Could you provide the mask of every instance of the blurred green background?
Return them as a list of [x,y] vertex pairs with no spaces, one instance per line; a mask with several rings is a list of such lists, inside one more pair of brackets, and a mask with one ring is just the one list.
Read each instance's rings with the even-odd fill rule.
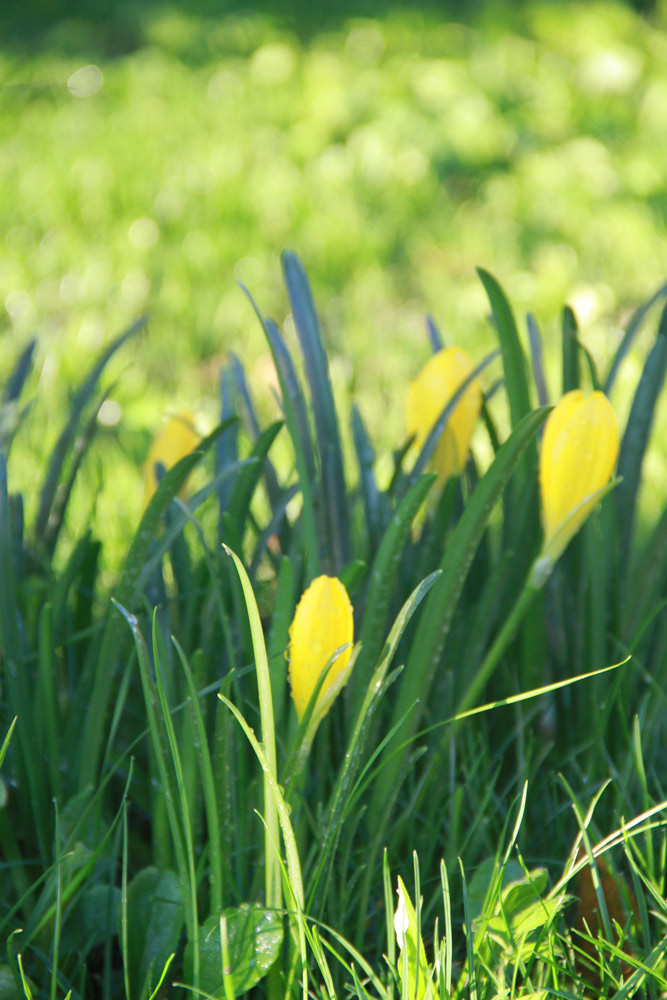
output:
[[[231,348],[242,358],[262,416],[274,415],[271,366],[261,330],[236,281],[244,281],[264,311],[283,323],[287,310],[278,254],[287,245],[303,258],[325,324],[335,387],[345,417],[351,396],[357,400],[383,462],[404,435],[404,388],[429,355],[423,315],[432,313],[448,342],[460,344],[477,360],[495,342],[476,265],[490,269],[506,287],[525,333],[524,313],[533,311],[544,334],[552,393],[557,393],[557,348],[562,304],[569,301],[579,318],[584,343],[605,368],[631,309],[657,289],[667,275],[667,6],[641,11],[624,2],[422,3],[214,3],[8,2],[0,12],[0,359],[5,373],[31,334],[40,339],[33,382],[34,411],[17,440],[10,487],[27,493],[41,481],[40,463],[64,420],[67,395],[104,344],[145,310],[151,315],[148,332],[118,355],[111,374],[117,381],[101,414],[100,438],[87,472],[94,499],[79,487],[75,517],[92,520],[112,543],[128,535],[141,510],[140,467],[151,435],[167,412],[191,407],[204,430],[217,419],[219,370]],[[665,449],[653,448],[646,471],[648,508],[667,495]],[[625,367],[614,403],[622,420],[642,362],[640,349]],[[665,439],[667,411],[658,412],[658,433]]]

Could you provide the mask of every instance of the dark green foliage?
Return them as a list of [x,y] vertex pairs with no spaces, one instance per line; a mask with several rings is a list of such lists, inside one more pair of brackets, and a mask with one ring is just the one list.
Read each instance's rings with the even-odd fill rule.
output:
[[[2,969],[23,994],[29,977],[35,996],[149,1000],[176,987],[227,999],[252,989],[275,1000],[302,994],[390,998],[394,989],[430,977],[442,995],[492,997],[553,991],[578,998],[598,989],[575,962],[566,909],[581,840],[590,866],[609,847],[610,864],[631,880],[638,911],[618,933],[609,919],[600,942],[590,928],[605,992],[629,997],[628,983],[656,998],[664,986],[664,756],[667,667],[667,523],[663,514],[646,524],[639,516],[643,465],[667,364],[664,313],[623,431],[618,485],[567,548],[543,590],[532,586],[541,537],[537,479],[538,440],[549,407],[531,409],[531,396],[546,401],[547,370],[537,323],[529,319],[534,391],[509,301],[493,276],[480,271],[500,342],[504,379],[485,393],[483,420],[491,444],[488,462],[476,442],[463,477],[441,485],[427,467],[440,432],[454,416],[456,398],[446,404],[420,453],[399,441],[392,475],[382,471],[360,411],[352,410],[353,452],[343,478],[342,439],[323,334],[302,264],[289,252],[282,263],[307,379],[277,325],[255,308],[280,379],[284,420],[262,428],[242,364],[234,357],[221,376],[221,424],[163,476],[134,533],[116,580],[104,572],[104,538],[67,536],[68,498],[86,458],[106,363],[134,329],[108,347],[76,393],[50,465],[35,517],[24,526],[22,499],[10,495],[5,451],[0,451],[0,644],[2,659],[0,827],[0,932],[7,943]],[[347,585],[355,612],[354,668],[348,684],[315,731],[314,697],[300,727],[291,702],[285,657],[295,605],[315,575],[335,571]],[[597,386],[597,372],[579,340],[574,312],[563,312],[562,389]],[[410,898],[406,951],[393,938],[390,862]],[[29,386],[30,345],[19,358],[3,396],[3,414]],[[211,470],[206,483],[183,499],[182,486],[199,463]],[[646,309],[634,316],[607,380],[609,386]],[[473,377],[490,384],[493,353],[477,364]],[[446,938],[433,926],[435,908],[445,901]],[[480,721],[455,716],[492,702]],[[426,327],[433,349],[442,343],[433,320]],[[629,653],[633,659],[617,669],[597,674]],[[502,430],[506,398],[512,430]]]

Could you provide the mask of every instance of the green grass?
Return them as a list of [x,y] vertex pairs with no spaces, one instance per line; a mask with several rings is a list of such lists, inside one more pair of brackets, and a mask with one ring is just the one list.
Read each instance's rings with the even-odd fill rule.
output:
[[[492,999],[497,996],[659,997],[667,983],[665,732],[665,519],[638,524],[643,462],[667,360],[667,309],[645,328],[653,342],[622,433],[617,479],[549,573],[535,574],[544,561],[537,483],[538,436],[550,407],[530,407],[534,385],[505,292],[489,272],[480,272],[502,350],[479,368],[484,386],[505,380],[485,412],[490,460],[470,457],[464,473],[438,488],[426,468],[441,426],[454,417],[448,404],[416,461],[397,450],[390,485],[377,483],[360,422],[352,461],[363,474],[363,490],[346,484],[328,361],[310,287],[299,258],[283,256],[283,276],[298,334],[300,360],[257,304],[258,318],[279,367],[286,405],[285,427],[254,428],[247,401],[241,412],[255,441],[250,457],[239,461],[236,416],[231,416],[162,476],[109,586],[97,539],[84,531],[61,569],[54,554],[54,537],[70,516],[62,488],[88,460],[80,435],[99,405],[99,382],[114,353],[105,351],[72,398],[69,422],[45,472],[37,516],[23,519],[20,497],[9,494],[5,454],[0,454],[0,635],[3,671],[0,938],[7,942],[0,968],[14,995],[145,1000],[164,988],[230,999],[255,987],[271,1000],[299,995]],[[299,723],[286,686],[285,652],[295,605],[314,575],[325,570],[344,579],[355,610],[352,677],[326,717],[314,710],[318,687]],[[569,350],[579,347],[571,314],[564,311],[562,390],[606,379],[605,367],[574,364]],[[6,384],[2,421],[17,409],[29,373],[21,363]],[[225,371],[225,394],[243,394],[243,367],[237,362]],[[204,485],[183,502],[182,486],[199,465]],[[513,402],[510,430],[495,427],[494,408]],[[280,435],[293,462],[275,464]],[[141,333],[136,326],[115,345],[118,352]],[[402,901],[394,918],[396,884]]]
[[[622,4],[481,4],[443,18],[434,5],[297,8],[265,2],[254,12],[195,6],[72,3],[67,21],[40,0],[37,21],[6,5],[0,53],[0,219],[6,238],[0,265],[0,300],[6,308],[0,424],[0,997],[142,1000],[186,996],[403,1000],[663,996],[667,987],[665,741],[667,528],[664,455],[667,316],[664,283],[665,44],[663,7],[646,20]],[[607,387],[622,431],[616,478],[545,580],[538,486],[539,438],[551,403],[571,388]],[[416,459],[405,445],[406,386],[428,357],[429,335],[467,349],[486,397],[466,469],[441,489],[428,467],[448,406]],[[355,608],[352,676],[324,719],[310,703],[300,724],[290,698],[285,653],[296,603],[314,576],[339,575]],[[142,462],[164,413],[192,409],[206,438],[164,474],[149,505],[142,509]]]
[[[613,355],[627,311],[664,281],[666,53],[660,12],[649,21],[621,3],[530,3],[474,6],[467,14],[454,5],[444,20],[433,7],[364,8],[365,18],[331,4],[316,14],[265,4],[252,13],[225,8],[119,4],[91,13],[85,4],[72,4],[67,21],[42,5],[42,17],[25,21],[19,8],[7,7],[0,60],[1,227],[6,237],[0,279],[5,331],[0,348],[5,369],[28,336],[39,331],[35,380],[39,377],[40,426],[65,406],[64,391],[101,347],[146,309],[150,316],[149,334],[117,359],[102,433],[94,523],[115,534],[118,555],[138,513],[137,466],[165,410],[194,407],[204,429],[217,421],[217,374],[229,348],[243,354],[264,420],[274,413],[268,351],[236,282],[241,279],[281,323],[288,307],[278,275],[277,254],[289,245],[305,259],[324,313],[335,392],[343,408],[355,397],[383,461],[403,432],[403,388],[426,358],[423,313],[434,314],[448,341],[482,353],[493,340],[486,319],[488,307],[474,268],[486,266],[504,281],[520,317],[533,311],[544,331],[551,387],[555,386],[552,349],[562,302],[573,304],[587,345],[602,364]],[[33,481],[47,441],[36,429],[16,470],[22,487]],[[90,97],[73,97],[67,80],[89,63],[99,66],[104,85]],[[645,502],[655,504],[667,486],[662,452],[649,461]],[[618,389],[626,406],[639,362],[633,358]],[[89,523],[91,507],[75,496],[76,523]],[[115,469],[113,492],[105,468]]]

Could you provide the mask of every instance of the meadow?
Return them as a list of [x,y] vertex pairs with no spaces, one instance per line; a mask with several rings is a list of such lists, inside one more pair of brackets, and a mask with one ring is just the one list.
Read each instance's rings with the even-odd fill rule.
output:
[[267,3],[253,9],[72,2],[67,19],[43,0],[32,23],[11,2],[2,13],[0,301],[5,305],[0,413],[0,998],[318,997],[393,1000],[664,996],[667,990],[666,590],[667,554],[664,381],[667,370],[665,203],[667,45],[661,6],[645,15],[619,3],[439,5],[310,9]]

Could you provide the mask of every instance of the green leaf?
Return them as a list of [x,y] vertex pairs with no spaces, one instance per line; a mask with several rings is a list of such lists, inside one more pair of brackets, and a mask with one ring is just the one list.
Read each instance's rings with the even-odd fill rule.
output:
[[617,350],[608,374],[604,384],[603,390],[606,395],[610,394],[621,364],[630,349],[635,338],[647,314],[656,302],[667,295],[667,282],[659,287],[655,293],[633,313],[624,336]]
[[397,615],[366,689],[363,701],[359,708],[354,727],[347,746],[343,761],[338,771],[334,788],[329,800],[326,818],[323,828],[317,870],[312,882],[315,888],[325,865],[331,865],[333,848],[339,833],[344,811],[348,806],[348,797],[353,798],[357,789],[352,787],[360,768],[373,717],[387,688],[387,673],[402,635],[416,610],[439,576],[438,570],[424,579],[410,595]]
[[564,307],[562,319],[562,395],[580,387],[579,352],[577,339],[578,335],[577,321],[574,312],[568,305]]
[[[85,715],[79,750],[79,789],[95,782],[102,744],[106,731],[106,718],[114,682],[116,666],[128,637],[122,621],[116,613],[111,611],[107,620],[100,648],[91,662],[94,672],[90,690],[85,683],[80,684],[80,696],[86,698]],[[114,597],[118,604],[132,612],[138,599],[139,580],[151,546],[157,534],[162,515],[181,488],[187,477],[229,424],[221,424],[197,445],[195,449],[166,472],[143,515],[129,548]]]
[[239,537],[243,538],[245,526],[253,496],[264,471],[264,462],[275,439],[283,426],[283,421],[276,421],[263,431],[255,443],[249,456],[249,460],[238,473],[229,501],[227,512],[234,524]]
[[[227,422],[227,428],[217,441],[215,451],[215,471],[217,476],[225,470],[231,468],[235,468],[239,460],[238,449],[238,434],[239,426],[238,421]],[[225,365],[222,370],[220,376],[221,403],[220,422],[230,421],[231,417],[237,416],[235,394],[236,387],[233,369],[230,365]],[[234,480],[231,476],[221,478],[218,484],[217,491],[220,514],[227,510],[232,490],[234,486]]]
[[305,362],[306,373],[309,384],[321,463],[323,508],[325,512],[326,534],[330,560],[329,571],[337,574],[350,557],[351,546],[344,472],[339,430],[326,353],[309,283],[300,260],[294,252],[284,251],[281,257],[285,281]]
[[[397,942],[399,949],[398,968],[401,979],[403,996],[423,1000],[433,997],[434,993],[431,981],[431,970],[427,962],[423,942],[418,928],[415,910],[402,880],[399,875],[398,880],[398,895],[399,899],[394,921]],[[403,975],[403,965],[407,965],[407,983]],[[407,963],[404,956],[407,952]]]
[[87,952],[92,948],[111,940],[115,934],[118,923],[121,893],[119,889],[113,886],[93,883],[85,887],[73,907],[63,928],[61,943],[61,952],[81,953]]
[[491,307],[494,322],[500,341],[506,390],[510,404],[511,424],[513,428],[517,426],[520,420],[527,415],[531,408],[525,356],[520,341],[512,309],[500,285],[492,275],[482,268],[477,268],[478,274],[485,288]]
[[373,469],[375,458],[375,453],[363,420],[357,406],[353,403],[351,420],[353,440],[359,468],[359,484],[363,500],[367,534],[372,552],[374,550],[381,527],[381,498],[377,485]]
[[526,318],[534,380],[537,392],[539,403],[541,406],[548,405],[549,401],[549,395],[547,390],[544,372],[544,365],[542,339],[538,325],[533,315],[529,313]]
[[169,956],[177,949],[184,921],[184,913],[181,887],[176,874],[171,871],[148,867],[139,872],[128,885],[128,953],[129,975],[133,996],[145,998],[156,983]]
[[372,670],[381,652],[386,628],[386,619],[400,561],[415,516],[437,477],[431,473],[423,476],[412,485],[397,507],[387,528],[371,568],[360,633],[361,650],[350,683],[350,698],[354,711],[358,709],[365,694]]
[[616,489],[616,499],[619,530],[621,537],[619,566],[627,570],[631,542],[636,510],[636,500],[641,478],[641,471],[655,411],[667,372],[667,306],[661,316],[656,340],[646,362],[634,397],[625,431],[621,442],[617,474],[622,480]]
[[[225,919],[229,957],[228,973],[232,978],[234,996],[239,996],[252,988],[264,977],[279,954],[283,936],[282,922],[278,914],[255,904],[242,904],[237,908],[226,909],[223,914]],[[224,1000],[225,994],[221,940],[220,916],[210,916],[200,929],[200,988],[212,997]],[[186,979],[191,979],[193,964],[193,944],[187,943],[184,962]]]
[[111,357],[127,340],[141,330],[146,325],[146,318],[142,317],[133,324],[104,350],[75,394],[70,407],[70,417],[53,450],[40,496],[40,501],[34,529],[35,539],[41,540],[47,526],[57,487],[67,455],[74,441],[83,411],[94,395],[98,381]]
[[303,499],[303,515],[305,530],[306,556],[310,580],[319,574],[319,536],[313,494],[315,475],[315,464],[305,401],[302,390],[293,362],[280,331],[272,320],[262,315],[248,290],[241,284],[242,289],[248,298],[262,326],[270,348],[280,383],[285,420],[294,447],[298,477]]
[[433,587],[422,612],[416,634],[411,647],[389,729],[403,724],[388,743],[383,758],[385,765],[374,788],[371,803],[371,814],[377,817],[384,804],[396,795],[405,754],[405,745],[400,753],[399,749],[415,733],[423,712],[429,701],[431,687],[451,624],[458,599],[474,556],[490,516],[519,461],[549,412],[548,408],[541,408],[525,416],[508,439],[499,449],[493,462],[473,493],[445,548],[441,563],[442,574]]
[[267,652],[270,675],[275,728],[279,732],[283,732],[287,686],[287,661],[284,654],[289,640],[288,630],[294,614],[295,604],[294,572],[289,557],[283,557],[280,562],[275,599],[270,631],[267,640]]

